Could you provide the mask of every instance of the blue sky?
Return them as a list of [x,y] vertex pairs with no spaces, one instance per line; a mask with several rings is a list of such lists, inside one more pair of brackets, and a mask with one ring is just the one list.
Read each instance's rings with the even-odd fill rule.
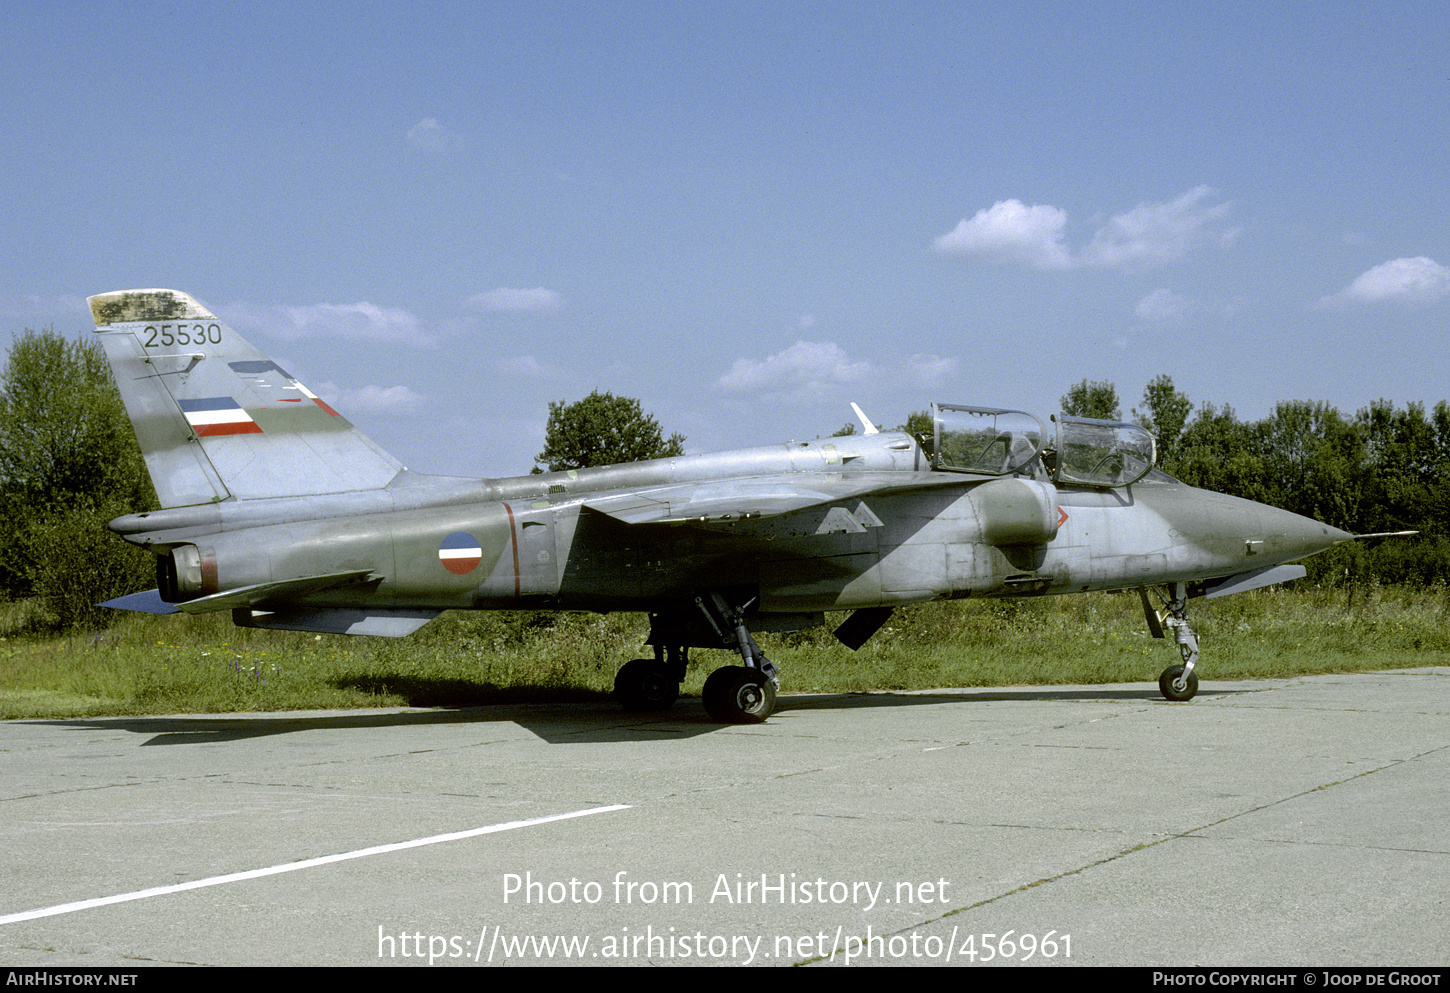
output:
[[1450,8],[1442,3],[486,3],[50,3],[8,6],[3,64],[0,313],[7,329],[88,330],[87,294],[160,286],[192,293],[414,469],[473,475],[526,473],[542,445],[548,403],[603,389],[635,397],[694,452],[819,436],[852,419],[850,400],[890,428],[934,400],[1053,413],[1067,387],[1082,379],[1115,381],[1127,415],[1150,378],[1166,372],[1188,396],[1261,418],[1281,399],[1327,400],[1349,414],[1379,398],[1432,403],[1450,396],[1450,203]]

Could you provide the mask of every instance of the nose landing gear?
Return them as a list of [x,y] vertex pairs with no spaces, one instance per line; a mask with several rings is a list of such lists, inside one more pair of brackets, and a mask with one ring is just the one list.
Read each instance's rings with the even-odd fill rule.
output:
[[1150,631],[1155,638],[1166,638],[1166,629],[1171,629],[1184,663],[1167,667],[1159,678],[1159,690],[1166,699],[1182,703],[1193,698],[1198,689],[1198,677],[1193,671],[1199,656],[1197,639],[1188,621],[1187,590],[1185,582],[1172,583],[1167,595],[1153,590],[1163,602],[1163,609],[1155,611],[1145,589],[1139,590]]

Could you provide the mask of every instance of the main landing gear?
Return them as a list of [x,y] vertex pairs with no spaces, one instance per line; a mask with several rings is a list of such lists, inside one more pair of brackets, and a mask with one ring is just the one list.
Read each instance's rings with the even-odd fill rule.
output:
[[695,596],[692,611],[652,614],[650,642],[655,648],[655,659],[635,659],[622,666],[615,678],[615,695],[627,711],[667,710],[675,701],[686,672],[689,647],[726,648],[738,652],[745,664],[719,668],[706,679],[701,698],[708,715],[722,723],[762,723],[772,714],[779,682],[776,667],[766,658],[747,628],[743,617],[753,601],[737,608],[717,592]]
[[765,676],[760,669],[744,666],[727,666],[716,670],[707,678],[702,693],[702,701],[708,714],[717,721],[723,723],[762,723],[773,712],[778,680]]
[[1197,693],[1198,677],[1193,671],[1199,656],[1197,640],[1188,620],[1186,583],[1177,582],[1170,585],[1165,593],[1155,588],[1154,592],[1163,603],[1162,610],[1155,610],[1145,589],[1139,590],[1150,631],[1155,638],[1166,638],[1166,629],[1171,629],[1184,664],[1169,666],[1159,677],[1160,692],[1167,700],[1181,702],[1190,700]]
[[[676,662],[659,659],[640,659],[627,662],[616,674],[614,692],[621,705],[628,711],[651,711],[668,709],[676,701],[687,662],[682,658]],[[686,649],[676,649],[677,655],[683,657]]]

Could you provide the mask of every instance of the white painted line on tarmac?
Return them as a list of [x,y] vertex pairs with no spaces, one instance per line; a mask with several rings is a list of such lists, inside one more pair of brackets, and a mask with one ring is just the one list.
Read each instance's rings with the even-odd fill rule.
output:
[[591,815],[628,809],[631,805],[616,804],[535,818],[508,822],[362,849],[310,859],[110,896],[102,897],[0,916],[0,925],[70,913],[82,910],[285,873],[370,856],[453,841]]

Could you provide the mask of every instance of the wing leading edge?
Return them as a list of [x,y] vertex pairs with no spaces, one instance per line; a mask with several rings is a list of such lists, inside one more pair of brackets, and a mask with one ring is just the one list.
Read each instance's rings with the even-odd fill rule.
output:
[[602,495],[585,499],[583,506],[628,524],[679,524],[720,522],[776,516],[866,495],[984,483],[995,477],[975,478],[960,474],[884,472],[865,471],[827,474],[784,473],[714,482],[692,482]]

